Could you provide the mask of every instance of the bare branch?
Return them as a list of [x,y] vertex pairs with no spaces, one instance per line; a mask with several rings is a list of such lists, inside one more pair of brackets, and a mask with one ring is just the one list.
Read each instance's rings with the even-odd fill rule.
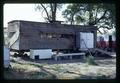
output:
[[106,16],[104,15],[108,12],[107,11],[106,9],[104,13],[97,21],[98,22]]
[[45,11],[48,19],[50,21],[49,15],[47,10],[45,6],[42,4],[41,5]]
[[97,23],[96,20],[97,22],[97,17],[98,7],[96,8],[95,17],[95,23]]
[[103,34],[99,29],[98,30],[100,34]]

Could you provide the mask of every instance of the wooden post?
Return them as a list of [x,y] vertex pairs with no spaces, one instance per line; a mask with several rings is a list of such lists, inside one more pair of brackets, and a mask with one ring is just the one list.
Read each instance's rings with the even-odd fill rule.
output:
[[109,35],[109,51],[112,51],[112,35]]
[[59,57],[56,56],[59,54],[59,49],[57,49],[57,52],[55,56],[55,60],[57,61]]
[[70,60],[72,60],[72,56],[70,56]]
[[97,41],[96,43],[97,39],[97,31],[94,31],[93,35],[94,33],[94,48],[96,48],[96,45]]
[[55,56],[55,61],[57,61],[57,56]]
[[57,54],[59,54],[59,49],[57,49]]

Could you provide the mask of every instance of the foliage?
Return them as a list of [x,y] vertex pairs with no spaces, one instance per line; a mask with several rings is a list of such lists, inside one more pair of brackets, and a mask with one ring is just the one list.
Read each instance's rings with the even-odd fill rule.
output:
[[87,63],[90,65],[99,65],[94,61],[94,57],[92,56],[88,56],[86,59]]
[[71,4],[67,6],[67,7],[63,12],[64,19],[65,17],[67,22],[69,22],[70,20],[71,24],[75,24],[76,22],[76,24],[89,25],[93,25],[98,27],[98,29],[102,28],[111,29],[115,27],[115,13],[116,15],[115,9],[115,5],[113,4],[107,4],[99,3],[101,4],[96,4],[90,3],[92,4]]
[[[64,12],[63,10],[63,15],[65,19],[66,17],[67,21],[70,21],[72,25],[73,23],[74,25],[75,18],[74,20],[75,16],[76,15],[80,13],[81,13],[80,10],[79,6],[80,8],[80,4],[71,4],[69,5],[68,5],[66,10]],[[81,17],[78,18],[83,19]]]

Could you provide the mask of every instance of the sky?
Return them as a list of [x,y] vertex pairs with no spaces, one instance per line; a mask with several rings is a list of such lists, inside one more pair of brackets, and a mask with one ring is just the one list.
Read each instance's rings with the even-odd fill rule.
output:
[[[34,21],[41,22],[45,22],[44,17],[43,19],[42,15],[40,11],[35,11],[35,4],[4,4],[3,14],[3,18],[4,22],[3,20],[4,24],[4,28],[5,27],[9,26],[6,24],[10,21],[15,20],[21,20]],[[56,19],[61,21],[65,21],[66,20],[62,17],[61,12],[62,11],[57,11],[57,15]],[[66,7],[64,5],[61,10],[62,10]],[[45,15],[44,13],[43,15]]]

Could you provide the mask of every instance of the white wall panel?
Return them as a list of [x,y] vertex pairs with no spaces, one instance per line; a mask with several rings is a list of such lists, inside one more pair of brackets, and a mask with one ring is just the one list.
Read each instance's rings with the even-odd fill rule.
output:
[[[82,49],[86,49],[86,47],[88,48],[93,48],[94,46],[94,38],[93,33],[87,33],[83,32],[85,33],[81,32],[80,33],[80,46]],[[86,44],[86,46],[84,45]],[[83,42],[83,40],[84,40],[84,41]]]

